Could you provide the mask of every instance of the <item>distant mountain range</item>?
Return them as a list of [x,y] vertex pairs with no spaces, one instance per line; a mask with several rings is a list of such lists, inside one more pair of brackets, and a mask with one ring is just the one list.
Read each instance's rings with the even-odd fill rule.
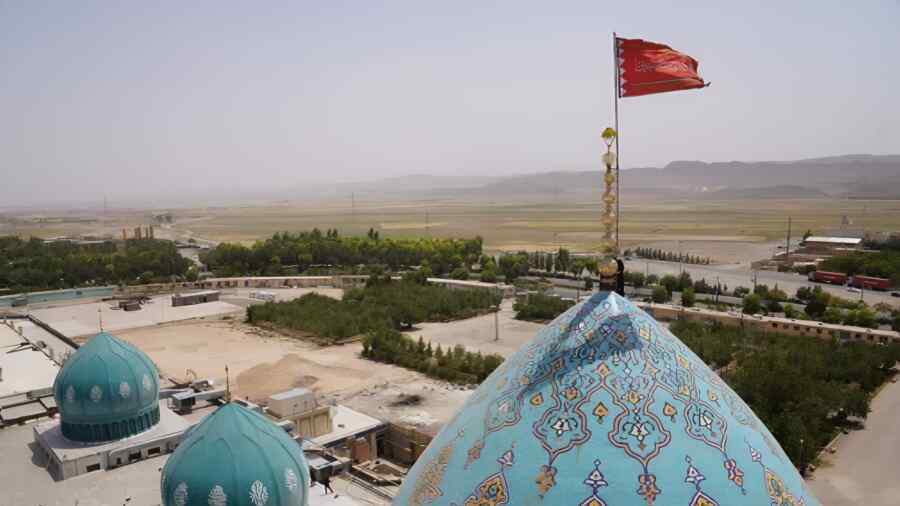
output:
[[[900,155],[848,155],[783,162],[730,162],[674,161],[662,168],[622,168],[621,189],[635,192],[725,199],[746,198],[818,198],[833,196],[845,198],[900,199]],[[414,175],[362,183],[347,183],[339,185],[323,185],[315,190],[317,195],[348,195],[355,192],[359,197],[394,196],[442,197],[451,198],[473,197],[494,198],[511,195],[551,197],[562,194],[600,192],[602,181],[599,169],[579,171],[551,171],[524,175],[493,177],[466,177]]]

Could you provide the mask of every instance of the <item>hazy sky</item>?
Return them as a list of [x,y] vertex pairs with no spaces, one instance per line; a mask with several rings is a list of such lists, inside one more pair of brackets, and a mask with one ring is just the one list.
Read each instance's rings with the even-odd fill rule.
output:
[[416,173],[476,175],[583,169],[599,166],[600,131],[612,122],[611,33],[664,42],[697,58],[711,88],[627,99],[619,103],[623,167],[665,164],[672,160],[781,160],[851,153],[900,153],[900,5],[899,1],[657,2],[453,1],[359,2],[86,2],[0,1],[0,199],[8,204],[58,199],[122,199],[203,191],[298,187],[311,182],[356,180]]

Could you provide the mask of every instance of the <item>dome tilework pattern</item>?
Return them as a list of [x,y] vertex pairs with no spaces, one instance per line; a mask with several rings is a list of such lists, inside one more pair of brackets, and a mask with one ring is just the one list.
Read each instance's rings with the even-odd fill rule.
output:
[[62,434],[70,440],[85,442],[110,441],[137,434],[153,427],[159,420],[159,381],[157,368],[141,350],[103,331],[92,338],[67,360],[55,379],[54,386],[54,396],[60,413]]
[[217,410],[188,432],[163,469],[161,481],[162,506],[308,506],[309,472],[301,447],[285,431],[263,416],[234,403],[229,403]]
[[564,313],[540,331],[533,340],[504,362],[472,395],[454,419],[446,425],[408,473],[394,505],[425,506],[571,505],[576,506],[756,506],[774,504],[785,506],[820,506],[777,442],[747,405],[672,333],[626,299],[613,293],[599,293]]

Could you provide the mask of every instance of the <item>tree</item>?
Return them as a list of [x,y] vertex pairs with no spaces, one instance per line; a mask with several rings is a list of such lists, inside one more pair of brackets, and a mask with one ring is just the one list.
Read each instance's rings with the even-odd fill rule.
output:
[[663,286],[657,286],[653,289],[652,296],[652,301],[656,303],[663,303],[667,302],[671,299],[671,295],[669,291]]
[[892,330],[900,332],[900,312],[896,312],[894,316],[892,323]]
[[497,273],[496,268],[492,263],[487,267],[483,268],[480,274],[480,281],[488,283],[497,283]]
[[625,283],[633,286],[637,288],[643,287],[645,283],[645,277],[643,273],[637,272],[632,272],[626,271],[624,275],[625,277]]
[[762,309],[761,300],[760,296],[754,293],[744,296],[743,301],[743,314],[755,314],[760,313]]
[[[834,306],[831,306],[826,308],[823,312],[815,316],[820,317],[824,323],[840,323],[844,318],[842,311],[838,308]],[[809,312],[809,306],[807,306],[807,312]]]
[[659,284],[667,289],[670,294],[680,288],[680,284],[679,279],[674,276],[675,275],[667,274],[660,279]]
[[828,308],[827,304],[823,298],[819,297],[815,297],[808,302],[805,309],[806,313],[815,318],[823,316]]
[[693,288],[689,287],[683,289],[681,293],[682,307],[693,307],[695,304],[695,292]]
[[450,278],[458,280],[466,280],[470,278],[468,272],[464,266],[459,266],[450,273]]
[[786,318],[790,318],[793,319],[797,317],[797,311],[793,304],[787,303],[783,305],[783,310]]

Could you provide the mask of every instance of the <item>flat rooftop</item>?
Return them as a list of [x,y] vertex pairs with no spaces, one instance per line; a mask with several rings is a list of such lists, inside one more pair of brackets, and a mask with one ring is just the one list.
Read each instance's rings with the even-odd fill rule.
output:
[[59,420],[55,419],[38,423],[34,426],[35,430],[47,449],[53,451],[58,457],[60,461],[70,460],[109,451],[127,448],[159,439],[182,433],[188,429],[192,424],[170,410],[164,401],[160,401],[160,422],[148,431],[126,438],[119,440],[101,443],[78,443],[65,438],[62,433]]
[[[28,341],[6,325],[0,323],[0,368],[2,368],[2,380],[0,380],[0,397],[51,387],[60,367],[42,351],[30,346]],[[27,324],[34,326],[29,320],[10,320],[16,326]]]
[[297,387],[290,390],[277,393],[270,396],[270,399],[278,400],[282,400],[291,399],[298,396],[309,394],[310,390],[301,387]]
[[239,306],[221,301],[217,301],[200,304],[172,307],[171,302],[171,295],[163,295],[154,297],[138,311],[126,311],[119,309],[112,309],[109,302],[82,303],[34,310],[32,314],[68,337],[91,335],[99,333],[99,318],[102,313],[103,329],[110,332],[134,328],[153,326],[163,323],[225,314],[243,310]]
[[826,243],[833,244],[856,245],[860,244],[863,240],[859,238],[841,237],[817,236],[810,236],[803,240],[804,243]]
[[326,446],[335,442],[343,440],[353,435],[363,433],[386,424],[384,422],[359,412],[353,410],[348,407],[341,405],[331,406],[333,417],[333,424],[334,430],[327,434],[310,439],[311,443],[321,446]]

